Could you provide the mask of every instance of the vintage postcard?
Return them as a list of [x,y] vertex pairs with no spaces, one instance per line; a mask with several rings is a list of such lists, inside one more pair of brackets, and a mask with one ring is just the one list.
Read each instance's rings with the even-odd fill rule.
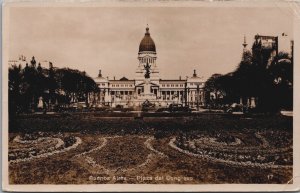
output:
[[11,191],[182,191],[299,191],[299,125],[299,65],[299,61],[300,4],[292,1],[228,1],[224,2],[202,1],[108,1],[77,2],[22,1],[5,1],[3,5],[2,128],[3,190]]

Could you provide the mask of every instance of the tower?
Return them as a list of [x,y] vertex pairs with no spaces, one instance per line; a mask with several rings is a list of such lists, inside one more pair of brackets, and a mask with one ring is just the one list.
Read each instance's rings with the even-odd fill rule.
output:
[[246,60],[248,55],[249,55],[249,51],[247,49],[247,45],[248,45],[246,41],[246,37],[244,34],[244,41],[242,45],[243,46],[242,61],[245,61]]
[[244,34],[244,41],[242,45],[243,45],[243,52],[244,52],[248,49],[246,48],[248,44],[246,42],[246,36]]
[[149,29],[148,25],[147,25],[145,34],[139,45],[138,58],[139,62],[138,67],[136,71],[136,80],[141,81],[145,79],[145,74],[147,71],[150,72],[149,79],[152,81],[158,81],[159,79],[159,71],[156,64],[157,55],[156,51],[156,47],[154,42],[150,35]]

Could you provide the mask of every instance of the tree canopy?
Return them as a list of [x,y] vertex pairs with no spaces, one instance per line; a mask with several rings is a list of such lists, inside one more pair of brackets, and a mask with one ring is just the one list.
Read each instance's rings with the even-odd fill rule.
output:
[[[275,112],[281,109],[292,109],[293,103],[293,61],[289,54],[284,52],[280,52],[275,57],[271,57],[271,52],[262,50],[253,50],[251,54],[250,50],[243,53],[241,61],[237,67],[233,72],[224,75],[218,74],[213,74],[206,82],[204,90],[206,97],[206,101],[209,103],[227,104],[234,103],[239,103],[240,99],[247,98],[245,99],[255,98],[257,109],[264,112]],[[211,98],[211,94],[218,97]],[[219,97],[216,93],[219,93]]]
[[27,63],[23,69],[21,65],[14,65],[9,67],[9,111],[13,114],[21,112],[28,112],[32,110],[36,110],[40,97],[42,97],[45,106],[49,107],[52,105],[58,105],[60,104],[65,105],[69,104],[72,96],[84,101],[87,99],[87,93],[99,91],[97,85],[92,78],[88,76],[85,72],[68,68],[55,68],[51,62],[49,64],[49,68],[42,68],[39,62],[36,66],[37,62],[33,56],[29,66]]

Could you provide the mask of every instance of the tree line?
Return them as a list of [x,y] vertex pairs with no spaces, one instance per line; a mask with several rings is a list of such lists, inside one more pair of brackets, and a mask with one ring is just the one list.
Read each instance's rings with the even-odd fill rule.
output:
[[87,102],[88,93],[98,91],[98,87],[94,80],[84,72],[68,68],[61,68],[53,67],[53,63],[49,62],[49,68],[43,68],[39,62],[38,66],[34,56],[32,58],[29,65],[27,62],[25,67],[18,65],[13,65],[9,67],[9,114],[14,115],[20,113],[26,113],[38,110],[39,103],[43,103],[42,105],[44,110],[49,110],[58,106],[67,106],[73,101],[80,101]]
[[280,52],[274,56],[274,50],[262,49],[261,42],[254,42],[252,49],[252,51],[244,51],[242,57],[241,61],[234,71],[224,75],[220,74],[213,74],[206,82],[204,89],[206,101],[207,105],[213,108],[219,108],[234,103],[242,103],[248,107],[247,101],[253,100],[256,106],[252,109],[261,112],[277,112],[282,109],[288,110],[292,110],[293,106],[293,58],[288,53]]

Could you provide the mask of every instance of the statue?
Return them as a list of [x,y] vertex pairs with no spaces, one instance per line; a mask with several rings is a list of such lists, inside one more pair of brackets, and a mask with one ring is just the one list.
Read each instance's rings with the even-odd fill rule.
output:
[[144,64],[144,67],[146,71],[144,77],[146,78],[150,78],[150,71],[151,65],[149,65],[148,61],[145,66]]
[[39,97],[39,99],[37,107],[40,109],[44,108],[44,103],[43,105],[44,101],[43,103],[43,97]]

